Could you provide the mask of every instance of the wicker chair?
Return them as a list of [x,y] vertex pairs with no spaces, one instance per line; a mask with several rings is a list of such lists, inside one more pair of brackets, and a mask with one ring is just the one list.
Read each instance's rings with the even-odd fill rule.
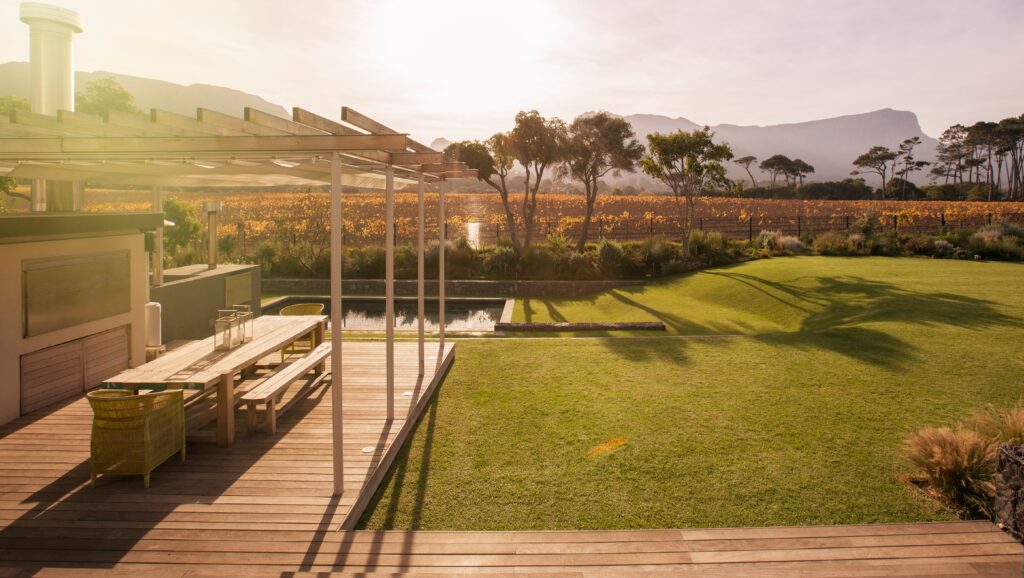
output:
[[98,475],[108,473],[138,475],[143,475],[145,488],[150,487],[150,473],[168,458],[179,452],[183,462],[186,456],[183,393],[180,389],[139,395],[127,390],[93,390],[86,395],[94,413],[91,441],[91,484],[94,488]]
[[[279,315],[321,315],[325,307],[323,303],[300,303],[284,307],[280,310]],[[313,350],[315,346],[313,333],[311,332],[299,338],[294,342],[281,350],[281,359],[283,363],[287,355],[295,353],[306,353]]]

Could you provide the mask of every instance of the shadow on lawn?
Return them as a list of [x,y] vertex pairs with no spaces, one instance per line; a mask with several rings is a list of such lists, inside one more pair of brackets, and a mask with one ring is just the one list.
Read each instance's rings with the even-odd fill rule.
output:
[[[405,482],[409,467],[412,439],[407,440],[396,457],[395,461],[364,511],[363,516],[357,527],[364,530],[372,514],[384,505],[384,518],[381,525],[385,531],[399,527],[410,530],[419,530],[422,523],[422,517],[437,419],[437,411],[442,383],[435,392],[431,401],[413,428],[412,432],[419,432],[421,427],[425,426],[424,443],[421,460],[419,464],[418,472],[414,473],[416,482],[415,487],[416,494],[412,502],[412,511],[408,512],[409,518],[408,524],[396,519],[402,504],[402,495],[407,486]],[[390,487],[391,495],[385,495]],[[409,552],[408,547],[402,552]]]
[[[902,337],[903,331],[895,327],[879,328],[873,324],[889,322],[915,327],[953,327],[977,330],[1020,323],[1021,319],[1000,311],[994,302],[945,292],[911,291],[890,283],[853,276],[815,278],[808,286],[790,285],[752,275],[725,271],[706,271],[702,274],[714,275],[740,283],[793,309],[800,324],[796,331],[750,335],[762,342],[805,349],[815,348],[829,350],[873,365],[899,367],[912,360],[916,354],[914,345]],[[709,323],[699,323],[686,319],[674,311],[651,307],[638,299],[644,292],[640,290],[630,291],[611,290],[607,294],[618,301],[656,318],[681,335],[733,335],[739,325],[731,320]],[[604,342],[608,348],[627,359],[641,360],[659,357],[678,364],[686,363],[685,339],[668,346],[661,340],[652,340],[647,344],[634,340],[609,339]]]

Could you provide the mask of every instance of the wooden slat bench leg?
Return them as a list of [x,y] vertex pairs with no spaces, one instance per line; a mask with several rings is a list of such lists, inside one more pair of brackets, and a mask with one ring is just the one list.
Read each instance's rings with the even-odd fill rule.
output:
[[257,409],[256,406],[256,402],[252,401],[248,401],[247,404],[246,416],[247,418],[247,428],[249,433],[251,434],[256,432],[256,413]]
[[268,433],[272,435],[276,433],[276,399],[268,399],[266,403],[266,420]]

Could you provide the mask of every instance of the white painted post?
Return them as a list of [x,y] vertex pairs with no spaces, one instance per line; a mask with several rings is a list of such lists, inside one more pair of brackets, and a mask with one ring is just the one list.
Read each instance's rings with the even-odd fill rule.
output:
[[341,197],[342,167],[339,154],[333,154],[331,168],[331,233],[330,266],[331,284],[330,306],[331,340],[332,435],[334,495],[341,495],[344,490],[343,421],[342,361],[342,324],[341,320],[342,298],[341,285],[342,265],[342,212]]
[[[152,267],[153,271],[152,282],[153,287],[163,285],[163,223],[156,229],[154,237],[154,249],[152,259],[153,260]],[[162,187],[158,186],[153,186],[151,201],[153,211],[163,213],[163,207]]]
[[424,246],[425,226],[425,176],[420,172],[418,183],[418,198],[417,263],[417,299],[418,321],[418,375],[423,376],[425,372],[425,262]]
[[439,339],[440,350],[438,354],[438,363],[442,362],[444,355],[445,321],[445,253],[447,237],[446,225],[445,198],[446,181],[443,176],[440,181],[439,192],[439,248],[438,259],[439,281],[438,291]]
[[394,387],[395,377],[394,354],[394,266],[395,244],[394,191],[394,171],[393,166],[389,164],[386,168],[386,210],[385,223],[386,238],[385,242],[386,256],[385,287],[386,359],[386,371],[387,419],[391,421],[394,417]]

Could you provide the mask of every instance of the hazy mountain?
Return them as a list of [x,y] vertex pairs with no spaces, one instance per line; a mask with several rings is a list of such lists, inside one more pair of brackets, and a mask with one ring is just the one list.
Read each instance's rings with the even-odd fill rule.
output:
[[[751,154],[762,160],[774,154],[783,154],[792,158],[800,158],[816,168],[811,180],[836,180],[847,178],[853,168],[852,160],[876,144],[895,149],[902,140],[915,136],[921,137],[922,143],[915,153],[919,160],[932,160],[937,141],[922,132],[915,113],[888,109],[871,112],[797,123],[762,126],[740,126],[728,124],[713,126],[717,140],[730,142],[737,158]],[[154,107],[194,117],[197,106],[238,116],[246,106],[284,117],[291,116],[285,108],[254,95],[219,86],[196,84],[186,86],[163,81],[100,71],[94,72],[75,73],[77,88],[97,78],[112,77],[134,95],[137,106],[145,111]],[[687,119],[648,114],[634,114],[623,117],[630,122],[641,141],[645,143],[648,133],[698,129],[703,125]],[[29,66],[23,62],[0,63],[0,95],[29,96]],[[651,184],[645,175],[633,174],[610,180],[639,187]],[[747,179],[746,173],[733,163],[728,163],[730,177]],[[432,140],[431,147],[441,152],[449,143],[445,137]],[[766,180],[766,176],[754,169],[754,175],[759,181]],[[869,183],[877,186],[877,177],[868,175]],[[924,173],[918,172],[915,180],[923,183]]]
[[443,152],[446,147],[452,143],[448,140],[440,137],[433,140],[430,144],[430,148],[436,151]]
[[[813,180],[835,180],[847,178],[853,168],[852,161],[872,146],[881,145],[895,149],[904,139],[916,136],[921,138],[922,143],[914,152],[919,160],[932,160],[937,141],[923,132],[914,112],[884,109],[872,112],[798,123],[763,126],[742,126],[723,124],[712,127],[718,141],[729,142],[737,158],[748,155],[755,155],[760,161],[774,154],[783,154],[791,158],[800,158],[816,168]],[[646,142],[646,135],[655,132],[671,132],[679,129],[690,130],[700,127],[687,119],[676,119],[653,115],[631,115],[624,117],[631,123],[642,142]],[[730,176],[734,178],[747,177],[741,168],[730,169]],[[758,180],[764,177],[757,171],[752,171]],[[923,173],[916,173],[917,180],[924,180]]]
[[[133,95],[137,106],[144,111],[155,108],[194,117],[198,106],[241,117],[244,107],[251,107],[268,113],[290,118],[290,113],[285,108],[254,95],[225,87],[203,84],[182,85],[164,81],[101,71],[89,72],[78,71],[75,75],[76,90],[81,90],[88,82],[102,78],[112,77]],[[30,87],[30,70],[27,62],[7,62],[0,65],[0,95],[10,95],[28,98]]]

